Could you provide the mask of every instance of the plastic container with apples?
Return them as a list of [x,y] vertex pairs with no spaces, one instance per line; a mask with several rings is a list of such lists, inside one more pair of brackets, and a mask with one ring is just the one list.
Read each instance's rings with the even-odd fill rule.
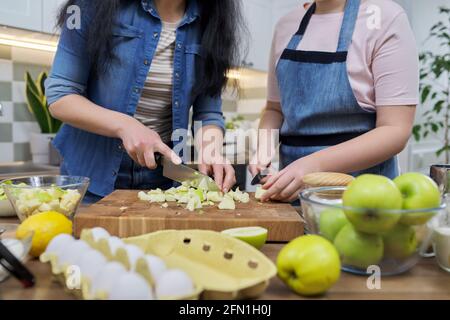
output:
[[426,251],[429,241],[430,232],[427,227],[427,222],[445,212],[445,205],[441,204],[442,200],[438,187],[432,179],[419,173],[407,173],[393,180],[381,176],[366,174],[357,178],[347,187],[331,187],[308,189],[300,194],[303,213],[309,232],[323,236],[333,243],[339,253],[343,270],[348,272],[365,275],[373,272],[373,266],[379,267],[382,275],[392,275],[402,273],[414,267],[421,257],[420,253]]

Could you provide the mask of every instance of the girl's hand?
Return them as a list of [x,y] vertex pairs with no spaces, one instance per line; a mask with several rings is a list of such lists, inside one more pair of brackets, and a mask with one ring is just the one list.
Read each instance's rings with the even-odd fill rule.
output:
[[226,193],[231,190],[236,183],[235,171],[229,160],[223,157],[219,157],[213,158],[203,157],[203,161],[199,166],[199,171],[204,174],[211,176],[213,176],[216,183],[223,192]]
[[319,171],[313,163],[307,158],[302,158],[291,164],[276,175],[269,177],[267,181],[263,186],[263,188],[268,191],[262,197],[261,202],[272,200],[286,202],[292,202],[298,199],[299,194],[303,188],[303,177],[307,174]]
[[258,162],[258,157],[256,154],[251,161],[248,167],[248,169],[252,176],[254,177],[261,172],[267,169],[269,170],[269,173],[267,177],[262,179],[260,183],[265,184],[269,178],[271,176],[276,174],[276,172],[271,166],[270,160],[266,160],[265,162],[259,161]]
[[126,124],[119,133],[119,137],[122,141],[125,149],[132,159],[137,163],[143,167],[147,167],[154,170],[157,166],[155,159],[155,153],[159,153],[168,159],[170,159],[173,163],[178,165],[182,163],[182,161],[167,145],[163,143],[159,135],[154,131],[148,128],[135,119],[133,118],[129,118]]

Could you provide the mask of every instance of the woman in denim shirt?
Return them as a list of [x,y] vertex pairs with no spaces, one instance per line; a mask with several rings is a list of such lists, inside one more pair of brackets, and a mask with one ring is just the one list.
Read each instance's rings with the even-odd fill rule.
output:
[[[221,157],[224,125],[222,110],[221,93],[227,81],[226,75],[230,68],[239,63],[238,37],[241,19],[239,2],[235,0],[88,0],[70,0],[63,8],[60,17],[62,32],[51,74],[46,83],[46,93],[52,115],[66,123],[53,142],[63,158],[62,173],[72,175],[90,177],[91,181],[86,201],[94,202],[109,194],[115,189],[136,189],[169,188],[173,183],[163,177],[161,168],[157,168],[154,154],[159,153],[169,158],[176,164],[182,163],[180,156],[187,156],[185,141],[191,107],[196,146],[201,154],[200,171],[213,175],[218,185],[226,192],[236,183],[234,169]],[[170,137],[169,141],[160,139],[162,132]]]

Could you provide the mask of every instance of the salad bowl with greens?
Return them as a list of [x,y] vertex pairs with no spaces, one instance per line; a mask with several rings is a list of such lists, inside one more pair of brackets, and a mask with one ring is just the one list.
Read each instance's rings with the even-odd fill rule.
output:
[[37,176],[33,177],[20,178],[1,183],[4,192],[21,222],[30,216],[43,212],[54,211],[63,214],[69,218],[73,218],[87,190],[89,183],[89,178],[82,177],[60,176]]
[[13,207],[10,203],[5,193],[3,186],[3,184],[7,184],[11,184],[11,181],[7,180],[9,181],[4,181],[2,185],[1,183],[0,186],[0,217],[12,217],[16,215],[15,211]]

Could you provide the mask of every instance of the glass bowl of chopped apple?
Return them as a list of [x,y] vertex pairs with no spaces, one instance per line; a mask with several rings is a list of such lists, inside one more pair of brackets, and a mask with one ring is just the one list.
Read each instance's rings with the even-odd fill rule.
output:
[[18,217],[22,221],[33,215],[43,212],[54,211],[62,214],[69,218],[73,218],[86,192],[90,182],[89,178],[84,177],[66,176],[34,176],[30,177],[26,177],[9,180],[8,183],[0,182],[8,199],[13,207]]

